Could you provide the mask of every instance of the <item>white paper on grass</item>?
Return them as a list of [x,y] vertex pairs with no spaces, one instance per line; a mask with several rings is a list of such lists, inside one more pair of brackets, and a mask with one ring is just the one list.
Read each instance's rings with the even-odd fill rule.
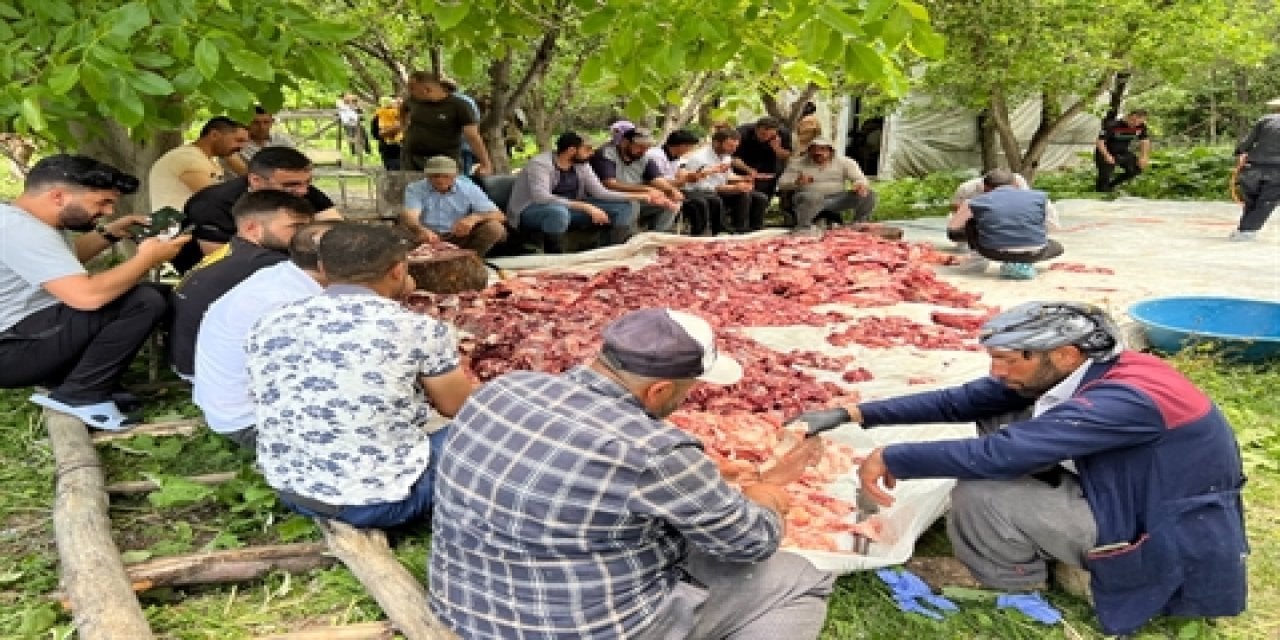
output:
[[[894,505],[881,509],[879,516],[884,524],[884,536],[882,542],[872,543],[867,555],[844,552],[818,551],[792,548],[787,550],[804,557],[819,569],[842,574],[900,564],[911,558],[915,542],[948,508],[950,491],[956,481],[948,479],[901,480],[891,492],[895,499]],[[855,425],[847,425],[826,433],[823,437],[849,445],[860,454],[866,454],[876,447],[898,442],[954,439],[974,436],[976,432],[974,425],[938,424],[866,428]],[[858,482],[855,470],[829,486],[828,492],[834,496],[854,503]]]

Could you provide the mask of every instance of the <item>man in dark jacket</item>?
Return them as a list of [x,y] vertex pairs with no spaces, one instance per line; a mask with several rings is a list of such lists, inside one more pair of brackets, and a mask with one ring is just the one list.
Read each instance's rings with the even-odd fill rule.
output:
[[1228,237],[1234,241],[1250,241],[1255,239],[1274,209],[1280,201],[1280,98],[1265,103],[1272,112],[1258,120],[1248,134],[1236,148],[1238,179],[1244,207],[1237,229]]
[[1088,569],[1096,613],[1108,634],[1133,633],[1156,615],[1225,616],[1238,614],[1246,607],[1246,541],[1240,493],[1244,480],[1240,455],[1231,427],[1213,401],[1169,365],[1155,357],[1123,349],[1118,329],[1105,313],[1092,305],[1068,302],[1030,302],[996,316],[984,325],[981,340],[992,358],[990,376],[956,387],[801,415],[811,429],[852,421],[868,425],[978,421],[978,438],[897,444],[873,450],[859,471],[861,485],[875,501],[889,506],[894,499],[880,487],[893,488],[898,479],[957,478],[947,530],[957,557],[981,584],[1003,590],[1028,590],[1045,583],[1050,560]]

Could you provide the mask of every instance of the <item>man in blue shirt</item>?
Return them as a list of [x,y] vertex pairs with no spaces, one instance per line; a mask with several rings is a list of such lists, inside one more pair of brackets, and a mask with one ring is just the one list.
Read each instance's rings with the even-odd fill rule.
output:
[[447,156],[434,156],[425,162],[426,178],[409,184],[405,190],[405,202],[401,222],[419,243],[433,243],[443,240],[472,251],[483,257],[498,243],[506,237],[505,216],[480,188],[468,179],[459,180],[457,162]]

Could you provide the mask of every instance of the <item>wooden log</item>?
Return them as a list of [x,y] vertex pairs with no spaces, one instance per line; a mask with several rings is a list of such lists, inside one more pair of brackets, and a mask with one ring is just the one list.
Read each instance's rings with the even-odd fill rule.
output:
[[457,637],[431,614],[424,587],[393,555],[383,532],[375,529],[361,530],[339,521],[317,519],[331,551],[348,567],[379,604],[395,628],[409,640],[453,640]]
[[104,431],[93,434],[92,439],[95,444],[128,439],[140,435],[160,436],[183,435],[192,435],[204,425],[203,420],[196,418],[155,423],[142,424],[125,431],[108,432]]
[[479,291],[487,286],[489,274],[483,262],[477,254],[467,249],[439,249],[428,255],[410,255],[409,260],[409,272],[414,278],[418,290],[436,293],[456,293],[466,291]]
[[369,622],[353,624],[322,627],[256,637],[256,640],[388,640],[394,636],[394,630],[391,624],[387,622]]
[[[140,480],[136,481],[123,481],[110,484],[105,487],[105,491],[109,494],[125,494],[144,493],[154,491],[159,488],[158,484],[149,480]],[[186,477],[185,480],[204,485],[215,485],[227,482],[237,477],[237,472],[220,472]]]
[[73,621],[82,640],[145,639],[153,636],[127,575],[111,534],[107,497],[103,489],[104,481],[99,458],[84,424],[74,417],[55,412],[45,412],[45,420],[56,463],[56,483],[53,519],[60,566],[60,580],[73,611]]

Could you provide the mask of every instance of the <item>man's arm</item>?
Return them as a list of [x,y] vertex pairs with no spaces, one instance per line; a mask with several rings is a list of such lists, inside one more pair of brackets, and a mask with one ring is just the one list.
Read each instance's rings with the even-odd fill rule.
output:
[[185,170],[178,175],[179,180],[185,185],[194,193],[214,184],[214,182],[207,168],[202,170],[190,169]]
[[174,239],[148,238],[140,243],[134,256],[113,268],[94,274],[80,274],[62,277],[43,283],[43,287],[61,302],[77,310],[88,311],[96,310],[113,301],[135,285],[154,267],[173,258],[191,237],[185,234]]
[[246,175],[248,171],[247,165],[247,161],[242,157],[240,153],[235,153],[225,159],[226,166],[237,175],[240,176]]
[[444,374],[433,376],[420,376],[421,383],[433,407],[442,415],[448,417],[454,417],[475,388],[473,384],[459,365]]
[[489,175],[492,171],[492,166],[488,152],[483,140],[479,133],[477,124],[471,124],[463,126],[463,135],[467,140],[473,152],[477,157],[477,164],[474,171],[475,175],[484,176]]
[[953,211],[946,224],[947,231],[954,231],[963,230],[970,219],[972,219],[972,212],[967,199],[954,206]]
[[1149,164],[1149,158],[1152,146],[1150,139],[1144,138],[1139,141],[1139,148],[1140,152],[1139,159],[1139,165],[1145,169]]
[[1105,137],[1100,136],[1095,143],[1095,147],[1098,152],[1106,163],[1110,164],[1114,164],[1115,160],[1114,158],[1106,147],[1105,141]]
[[[77,260],[83,263],[93,258],[113,244],[98,232],[81,233],[74,242],[74,250]],[[125,238],[130,236],[129,227],[136,225],[147,225],[150,221],[149,216],[139,215],[128,215],[119,218],[109,223],[101,225],[107,232],[119,238]]]

